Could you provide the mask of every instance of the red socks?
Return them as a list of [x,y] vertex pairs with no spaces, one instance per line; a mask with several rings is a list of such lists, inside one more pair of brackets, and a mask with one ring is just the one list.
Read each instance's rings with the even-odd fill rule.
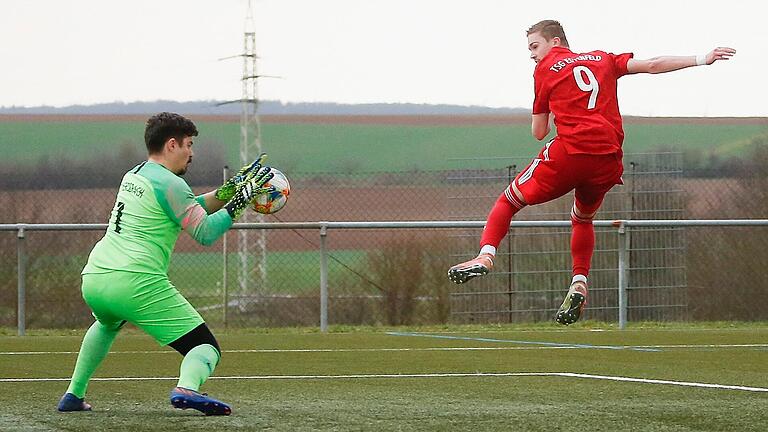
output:
[[595,244],[594,228],[591,219],[587,222],[582,221],[578,221],[572,218],[571,253],[573,261],[573,275],[579,274],[588,276],[592,257]]
[[[572,215],[571,220],[572,224],[571,251],[573,262],[573,274],[588,276],[595,244],[594,228],[591,219],[576,218]],[[507,234],[509,230],[509,225],[513,217],[521,208],[511,202],[504,193],[499,197],[489,213],[480,243],[481,247],[488,245],[498,248],[501,241]]]
[[480,246],[491,245],[497,249],[501,241],[508,232],[510,223],[513,217],[521,208],[513,205],[503,192],[497,200],[490,212],[487,221],[481,237]]

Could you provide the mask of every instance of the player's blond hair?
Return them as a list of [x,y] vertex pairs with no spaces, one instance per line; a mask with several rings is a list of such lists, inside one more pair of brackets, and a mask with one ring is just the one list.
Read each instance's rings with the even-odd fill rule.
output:
[[528,36],[534,33],[540,33],[546,41],[550,41],[553,37],[557,37],[561,40],[561,45],[565,47],[569,47],[569,45],[562,26],[557,20],[543,20],[531,26],[527,31],[526,36]]

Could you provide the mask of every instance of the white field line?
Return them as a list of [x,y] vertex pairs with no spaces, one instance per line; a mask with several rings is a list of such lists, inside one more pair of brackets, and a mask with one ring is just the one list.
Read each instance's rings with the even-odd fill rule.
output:
[[[398,352],[421,351],[494,351],[517,350],[546,350],[569,349],[582,349],[582,346],[574,345],[564,345],[562,346],[537,346],[493,347],[433,347],[411,348],[362,348],[358,349],[352,348],[330,349],[252,349],[224,350],[223,353],[327,353],[360,352]],[[653,345],[619,346],[615,348],[631,349],[635,348],[656,349],[722,349],[745,348],[768,348],[768,343],[763,344],[704,344],[682,345]],[[79,351],[0,351],[0,356],[45,355],[76,355]],[[109,355],[132,354],[176,354],[175,350],[137,350],[133,351],[112,351]]]
[[[345,349],[313,349],[309,348],[305,349],[253,349],[223,350],[222,353],[334,353],[357,352],[398,352],[421,351],[476,351],[519,350],[556,349],[578,349],[574,346],[550,347],[535,347],[434,347],[412,348],[365,348],[357,349],[353,348]],[[54,355],[62,354],[73,355],[79,353],[76,351],[19,351],[17,352],[0,352],[0,356],[5,355]],[[118,351],[110,352],[110,355],[119,354],[174,354],[178,352],[172,350],[150,350],[146,351]]]
[[[472,377],[476,378],[499,377],[558,377],[602,380],[648,384],[666,385],[726,390],[732,390],[754,392],[768,392],[768,388],[693,382],[625,377],[563,372],[529,372],[489,373],[475,372],[473,373],[435,373],[413,374],[361,374],[339,375],[268,375],[211,377],[210,379],[227,380],[343,380],[366,379],[402,379],[425,378],[453,378]],[[92,378],[92,381],[176,381],[178,377],[111,377],[109,378]],[[15,383],[46,382],[69,381],[69,378],[0,378],[0,382]]]
[[622,346],[608,345],[601,345],[568,343],[544,341],[537,341],[510,339],[504,339],[481,337],[476,337],[453,335],[413,332],[386,332],[387,335],[403,337],[433,338],[438,339],[460,340],[478,342],[509,343],[517,345],[530,346],[567,347],[594,349],[605,349],[620,350],[625,349],[641,351],[658,351],[660,350],[649,348],[627,348]]

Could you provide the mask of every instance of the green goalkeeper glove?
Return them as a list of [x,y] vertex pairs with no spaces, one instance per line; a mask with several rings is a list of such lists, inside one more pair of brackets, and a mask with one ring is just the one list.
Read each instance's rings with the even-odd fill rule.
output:
[[234,176],[229,179],[220,187],[215,191],[215,197],[221,201],[228,202],[234,197],[236,191],[244,185],[252,176],[258,172],[267,156],[266,153],[262,153],[255,161],[248,165],[242,167]]
[[265,184],[274,177],[270,167],[263,167],[242,184],[236,191],[230,201],[223,206],[226,209],[233,221],[238,219],[244,211],[253,201],[259,195],[275,191],[273,186],[264,187]]

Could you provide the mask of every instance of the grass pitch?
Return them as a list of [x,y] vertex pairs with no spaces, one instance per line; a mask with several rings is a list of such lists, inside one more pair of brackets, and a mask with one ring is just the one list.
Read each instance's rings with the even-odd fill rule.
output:
[[768,414],[768,325],[636,326],[622,332],[607,324],[586,323],[563,329],[553,326],[499,327],[464,326],[401,329],[341,328],[324,335],[315,330],[215,331],[224,350],[222,362],[203,390],[233,405],[232,417],[205,417],[196,412],[173,410],[168,403],[168,392],[174,384],[181,356],[131,329],[121,334],[89,389],[87,400],[94,405],[93,413],[56,413],[55,403],[66,388],[83,332],[38,332],[28,337],[0,336],[0,430],[377,430],[444,430],[737,431],[764,430]]

